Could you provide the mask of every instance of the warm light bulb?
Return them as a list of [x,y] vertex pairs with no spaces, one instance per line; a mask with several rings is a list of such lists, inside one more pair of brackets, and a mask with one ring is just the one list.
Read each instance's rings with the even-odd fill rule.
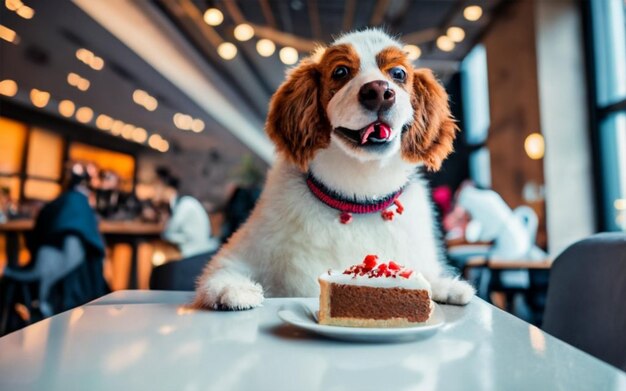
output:
[[268,57],[272,55],[275,51],[275,45],[271,40],[267,39],[260,39],[257,43],[256,45],[257,53],[263,57]]
[[421,55],[421,50],[418,46],[410,44],[403,46],[403,50],[407,53],[407,57],[409,60],[414,61],[418,59]]
[[527,154],[531,159],[536,160],[542,159],[544,157],[545,149],[544,138],[541,134],[537,133],[532,133],[525,138],[524,147]]
[[16,10],[16,13],[21,17],[25,19],[32,19],[35,13],[34,9],[30,7],[24,5],[22,6]]
[[106,115],[102,114],[100,114],[96,119],[96,125],[99,129],[104,130],[110,130],[114,122],[112,118]]
[[242,41],[247,41],[251,39],[254,35],[254,31],[253,27],[248,24],[244,23],[242,23],[235,27],[234,32],[234,36],[237,40]]
[[79,122],[84,123],[88,123],[92,120],[93,116],[93,111],[91,108],[87,107],[80,107],[76,112],[76,118]]
[[143,128],[138,127],[134,129],[131,136],[132,140],[138,143],[144,143],[147,139],[147,131]]
[[447,36],[453,41],[458,43],[459,42],[463,41],[465,37],[465,32],[462,28],[454,26],[447,29]]
[[469,21],[475,21],[479,20],[482,15],[483,12],[481,7],[477,5],[472,5],[466,7],[463,12],[464,17]]
[[209,25],[212,26],[216,26],[220,25],[223,21],[224,17],[221,11],[215,8],[210,8],[205,11],[205,12],[203,16],[204,21]]
[[447,36],[441,36],[437,38],[436,44],[439,49],[446,52],[449,52],[453,50],[455,46],[455,43]]
[[36,107],[41,108],[46,107],[48,103],[50,98],[50,93],[36,89],[32,89],[30,93],[30,97],[32,104]]
[[69,100],[63,100],[59,103],[58,107],[59,113],[63,116],[67,118],[71,117],[74,114],[75,110],[75,106],[73,102]]
[[13,11],[17,11],[19,8],[23,6],[23,5],[22,1],[18,0],[5,0],[5,5],[8,10]]
[[156,149],[157,149],[161,141],[161,136],[158,134],[152,134],[148,139],[148,144],[151,148]]
[[287,65],[291,65],[296,63],[298,60],[298,53],[296,49],[291,47],[283,47],[279,52],[279,57],[282,62]]
[[191,124],[191,130],[196,133],[202,132],[204,130],[205,126],[204,122],[200,119],[194,119]]
[[120,135],[123,127],[125,125],[123,121],[118,120],[114,120],[111,126],[111,133],[114,135]]
[[18,42],[18,37],[15,31],[3,25],[0,25],[0,38],[8,42],[17,44]]
[[219,45],[217,49],[218,53],[222,58],[226,60],[230,60],[234,58],[237,54],[237,49],[235,45],[229,42],[224,42]]
[[10,79],[7,79],[0,82],[0,95],[9,96],[7,97],[12,97],[16,95],[18,90],[18,86],[16,82],[15,81]]

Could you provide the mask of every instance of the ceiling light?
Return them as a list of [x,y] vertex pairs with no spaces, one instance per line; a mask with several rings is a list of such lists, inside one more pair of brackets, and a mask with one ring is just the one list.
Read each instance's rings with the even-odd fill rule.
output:
[[16,95],[18,90],[18,86],[16,82],[15,81],[10,79],[7,79],[0,82],[0,95],[9,96],[7,97],[12,97]]
[[481,17],[483,12],[481,7],[477,5],[472,5],[466,7],[463,12],[464,17],[469,21],[477,21]]
[[626,198],[621,198],[623,199],[616,199],[614,202],[614,208],[617,210],[626,210]]
[[271,40],[267,39],[261,39],[257,42],[256,46],[257,52],[263,57],[268,57],[272,55],[275,51],[275,45]]
[[455,43],[447,36],[441,36],[437,38],[436,44],[439,49],[446,52],[449,52],[453,50],[455,46]]
[[87,49],[83,48],[79,48],[76,52],[76,58],[93,69],[96,70],[101,70],[104,66],[104,60],[100,57],[96,56],[94,53]]
[[204,122],[200,119],[194,119],[191,124],[191,130],[196,133],[202,132],[204,130],[205,126]]
[[125,125],[123,121],[118,120],[114,120],[111,126],[111,133],[114,135],[120,135],[123,127]]
[[104,60],[100,57],[95,56],[89,63],[88,65],[93,69],[96,70],[101,70],[104,66]]
[[527,154],[531,159],[536,160],[542,159],[544,156],[545,148],[544,139],[542,135],[538,133],[532,133],[526,137],[524,144],[524,148]]
[[99,129],[104,130],[109,130],[111,129],[114,122],[112,118],[111,117],[104,114],[100,114],[96,119],[96,125]]
[[153,97],[143,90],[138,89],[133,92],[132,98],[134,102],[149,111],[155,111],[158,106],[158,101]]
[[22,6],[16,10],[16,13],[21,17],[25,19],[32,19],[35,13],[34,9],[30,7],[24,5]]
[[80,122],[85,124],[90,122],[93,118],[93,111],[91,108],[87,107],[80,107],[76,112],[76,119]]
[[163,139],[162,139],[158,146],[158,150],[163,153],[168,151],[169,149],[169,142]]
[[5,0],[5,5],[8,10],[12,11],[16,11],[21,7],[23,6],[23,3],[19,0]]
[[32,89],[30,93],[30,97],[32,104],[36,107],[41,108],[45,107],[48,103],[50,98],[50,93],[36,89]]
[[226,60],[230,60],[234,58],[237,54],[237,49],[235,45],[229,42],[224,42],[219,45],[217,49],[218,53],[222,58]]
[[251,39],[254,35],[254,31],[253,27],[248,24],[244,23],[242,23],[235,27],[234,32],[234,37],[238,40],[244,42],[242,41],[247,41]]
[[134,126],[131,124],[126,124],[122,127],[121,132],[121,136],[126,139],[130,139],[132,136],[134,129],[135,131],[135,126]]
[[19,39],[15,31],[3,25],[0,25],[0,38],[8,42],[17,44],[19,41]]
[[67,118],[71,117],[74,114],[75,110],[75,106],[73,102],[69,100],[61,100],[63,101],[59,102],[58,109],[59,113],[63,116]]
[[205,12],[203,16],[204,21],[209,25],[212,26],[216,26],[220,25],[223,21],[224,17],[222,12],[219,10],[215,8],[210,8],[205,11]]
[[418,46],[410,44],[403,46],[403,50],[407,53],[407,57],[409,60],[414,61],[418,59],[421,55],[421,50]]
[[68,84],[75,87],[81,91],[86,91],[90,86],[90,82],[86,79],[75,73],[71,72],[69,74],[68,72],[67,80]]
[[192,127],[193,123],[193,119],[191,116],[184,114],[180,113],[176,113],[173,118],[173,121],[176,127],[182,130],[190,130]]
[[282,62],[287,65],[291,65],[295,64],[298,60],[298,52],[295,48],[289,47],[283,47],[279,52],[279,57]]
[[453,41],[458,43],[459,42],[463,41],[465,37],[465,32],[462,28],[454,26],[447,29],[447,36]]
[[144,143],[147,139],[147,131],[143,128],[138,127],[134,129],[131,136],[132,140],[138,143]]
[[153,148],[156,149],[157,149],[159,144],[162,139],[160,135],[156,134],[154,134],[150,136],[148,140],[148,145]]

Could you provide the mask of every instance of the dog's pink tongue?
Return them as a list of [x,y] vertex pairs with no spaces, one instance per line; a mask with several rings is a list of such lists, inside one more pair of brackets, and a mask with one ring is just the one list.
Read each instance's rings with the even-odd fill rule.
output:
[[387,139],[389,138],[391,134],[391,130],[389,126],[385,124],[380,124],[379,127],[379,138],[382,139]]
[[367,141],[369,137],[375,130],[375,126],[376,125],[372,124],[368,126],[368,127],[363,133],[361,139],[361,144],[365,144]]
[[377,138],[382,139],[388,139],[391,134],[391,130],[388,125],[383,123],[373,124],[369,125],[365,131],[363,131],[361,138],[361,144],[367,143],[369,136],[376,131],[378,131]]

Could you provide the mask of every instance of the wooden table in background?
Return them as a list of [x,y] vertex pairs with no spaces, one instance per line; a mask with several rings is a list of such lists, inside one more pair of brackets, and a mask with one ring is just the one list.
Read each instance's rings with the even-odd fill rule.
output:
[[[139,244],[143,242],[158,239],[164,229],[164,225],[160,223],[149,223],[137,221],[102,220],[99,224],[99,230],[105,238],[107,245],[113,245],[119,243],[124,243],[130,245],[132,250],[128,283],[128,287],[132,288],[136,288],[138,283],[137,272],[138,265],[137,254]],[[13,266],[18,266],[19,248],[19,235],[31,231],[34,227],[34,219],[19,219],[9,221],[0,225],[0,234],[6,235],[6,248],[7,264]]]

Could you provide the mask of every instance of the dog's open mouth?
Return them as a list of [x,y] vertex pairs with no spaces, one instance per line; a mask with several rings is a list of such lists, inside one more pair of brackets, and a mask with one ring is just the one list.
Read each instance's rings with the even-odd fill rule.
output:
[[342,127],[335,128],[335,131],[347,139],[358,145],[370,145],[383,144],[389,141],[392,134],[391,126],[383,122],[374,122],[359,130],[354,130]]

